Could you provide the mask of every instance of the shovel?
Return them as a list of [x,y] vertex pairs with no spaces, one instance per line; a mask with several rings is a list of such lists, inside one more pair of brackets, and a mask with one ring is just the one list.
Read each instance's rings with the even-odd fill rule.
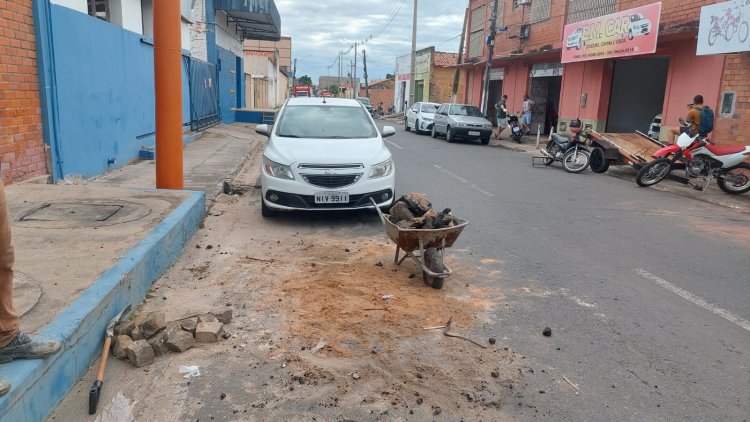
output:
[[98,405],[100,398],[103,385],[105,369],[110,350],[114,327],[122,318],[130,312],[131,307],[129,304],[124,310],[111,319],[106,329],[106,336],[103,348],[102,354],[96,379],[91,388],[89,394],[89,414],[92,415],[96,414]]

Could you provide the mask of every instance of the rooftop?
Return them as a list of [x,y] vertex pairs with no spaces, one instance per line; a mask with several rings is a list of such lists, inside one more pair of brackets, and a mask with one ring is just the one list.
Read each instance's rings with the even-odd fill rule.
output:
[[436,51],[433,54],[433,65],[441,67],[451,67],[456,66],[458,57],[457,53],[440,52]]

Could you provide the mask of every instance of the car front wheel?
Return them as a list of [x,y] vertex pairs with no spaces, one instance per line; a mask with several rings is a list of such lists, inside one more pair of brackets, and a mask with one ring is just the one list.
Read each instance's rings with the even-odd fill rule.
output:
[[261,213],[264,218],[268,218],[273,217],[277,215],[277,212],[267,206],[264,199],[261,199]]
[[453,143],[455,140],[455,136],[451,127],[449,127],[447,128],[446,137],[446,141],[449,143]]

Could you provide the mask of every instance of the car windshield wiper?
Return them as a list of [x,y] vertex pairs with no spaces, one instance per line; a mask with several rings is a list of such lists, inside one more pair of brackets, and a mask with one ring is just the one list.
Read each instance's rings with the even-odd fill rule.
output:
[[296,138],[300,138],[300,136],[288,134],[280,134],[277,136],[281,137]]

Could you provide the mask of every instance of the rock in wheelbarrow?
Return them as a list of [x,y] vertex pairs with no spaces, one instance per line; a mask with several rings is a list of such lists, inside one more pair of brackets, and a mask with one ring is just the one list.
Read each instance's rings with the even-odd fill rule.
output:
[[[441,273],[445,272],[445,268],[442,262],[442,257],[439,251],[435,248],[428,248],[424,253],[424,257],[423,257],[425,266],[433,272],[437,273]],[[436,289],[442,289],[446,277],[435,277],[423,272],[423,279],[424,283]]]
[[408,204],[404,201],[398,201],[391,207],[389,211],[390,217],[390,221],[395,224],[404,221],[408,221],[414,219],[414,215],[409,209]]
[[417,192],[413,192],[403,196],[398,201],[404,201],[407,205],[412,214],[416,217],[420,217],[432,209],[432,205],[426,196],[422,194]]

